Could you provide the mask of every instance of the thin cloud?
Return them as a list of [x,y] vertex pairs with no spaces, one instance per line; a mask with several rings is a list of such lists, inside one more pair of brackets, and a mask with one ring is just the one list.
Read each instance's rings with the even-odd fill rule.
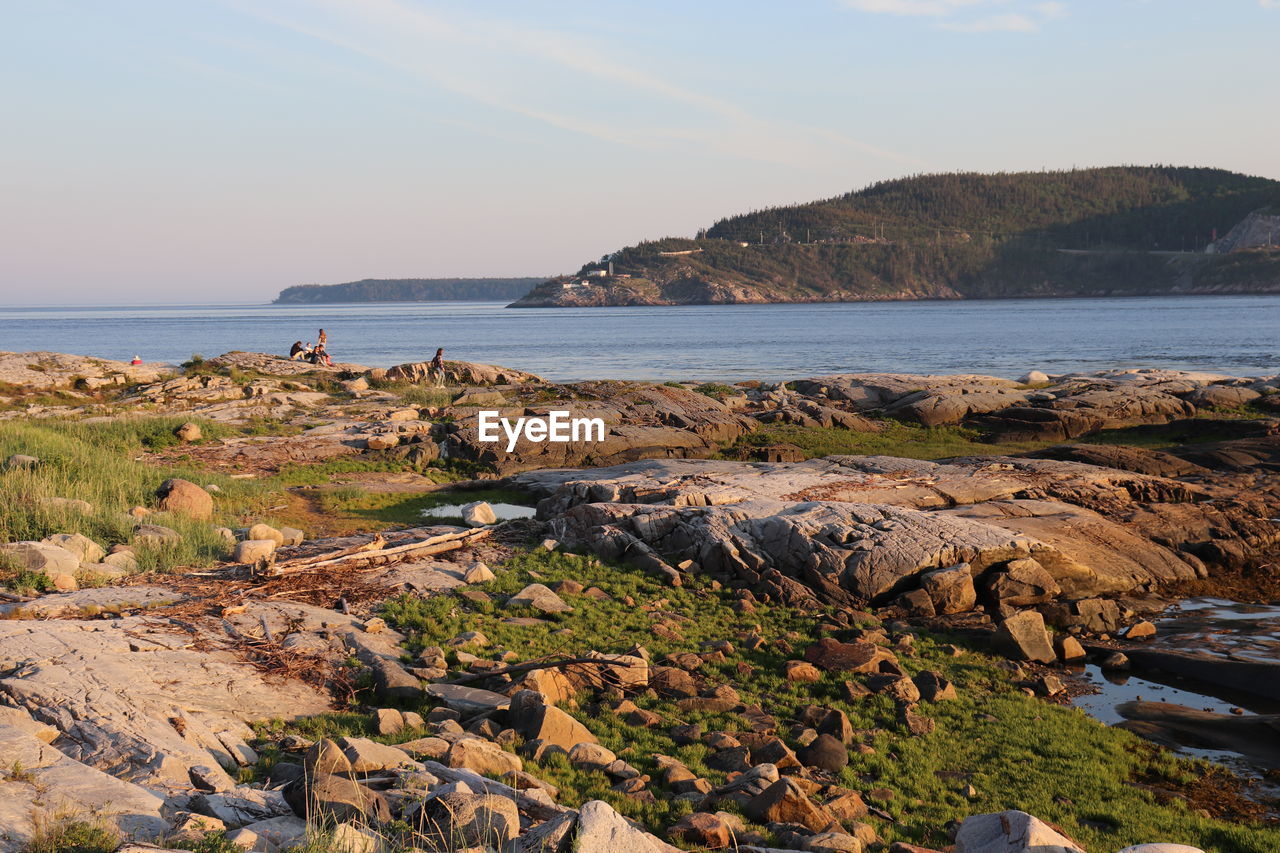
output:
[[[732,101],[682,86],[590,47],[581,37],[506,21],[469,17],[451,8],[450,16],[396,0],[301,0],[293,16],[239,0],[228,0],[243,12],[395,69],[415,79],[498,110],[606,142],[651,150],[679,145],[693,145],[718,154],[771,163],[806,166],[847,156],[850,151],[917,167],[927,165],[913,158],[819,128],[774,120],[750,112]],[[667,127],[655,122],[611,123],[585,108],[568,109],[552,90],[529,93],[520,74],[490,72],[486,65],[508,63],[514,58],[536,70],[569,75],[609,87],[622,88],[662,105],[666,113],[684,107],[690,122]],[[471,71],[449,58],[463,56]]]
[[[843,6],[858,12],[929,20],[934,27],[964,33],[1007,32],[1036,32],[1046,23],[1066,17],[1068,10],[1066,2],[1059,0],[1046,0],[1042,2],[1027,2],[1023,0],[841,0]],[[1280,4],[1280,0],[1260,0],[1263,4],[1272,3]]]
[[1039,28],[1037,22],[1023,14],[1015,13],[1010,13],[961,22],[946,22],[939,24],[942,28],[958,32],[971,33],[994,32],[1034,32]]

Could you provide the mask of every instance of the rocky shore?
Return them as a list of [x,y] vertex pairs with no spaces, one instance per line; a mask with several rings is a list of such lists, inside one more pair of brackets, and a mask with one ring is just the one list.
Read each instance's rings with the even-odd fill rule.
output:
[[[1068,707],[1085,661],[1111,672],[1161,670],[1266,699],[1276,666],[1164,646],[1152,618],[1189,589],[1279,600],[1280,377],[1245,378],[1155,370],[1019,378],[861,374],[720,385],[585,382],[558,384],[512,368],[450,362],[445,390],[429,387],[425,365],[318,367],[256,353],[231,353],[193,366],[133,365],[49,353],[0,353],[0,533],[0,851],[185,849],[206,851],[639,850],[1169,853],[1276,850],[1280,805],[1215,765],[1193,764],[1134,735],[1175,747],[1177,731],[1280,770],[1276,716],[1222,716],[1148,701],[1128,709],[1128,732],[1102,726]],[[494,443],[482,440],[478,412],[536,418],[561,409],[605,423],[603,441]],[[528,504],[527,518],[498,522],[498,503]],[[428,522],[421,512],[439,507],[457,514]]]

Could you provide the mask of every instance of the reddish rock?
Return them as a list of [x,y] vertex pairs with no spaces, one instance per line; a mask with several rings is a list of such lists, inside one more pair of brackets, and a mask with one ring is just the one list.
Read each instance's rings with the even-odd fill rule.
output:
[[794,823],[802,825],[815,832],[823,831],[836,822],[832,814],[814,804],[804,792],[797,781],[789,777],[780,779],[767,787],[763,792],[747,801],[744,807],[744,814],[748,819],[761,824],[776,823]]
[[822,670],[862,673],[875,673],[881,671],[880,664],[884,662],[896,664],[898,659],[889,651],[872,643],[860,641],[842,643],[832,638],[826,637],[807,649],[804,654],[804,659]]
[[213,500],[208,492],[196,484],[180,478],[172,478],[164,481],[156,491],[158,511],[183,515],[198,520],[208,520],[213,514]]
[[716,815],[703,812],[696,812],[686,816],[668,829],[667,833],[671,840],[710,850],[727,849],[733,842],[733,833],[728,824]]

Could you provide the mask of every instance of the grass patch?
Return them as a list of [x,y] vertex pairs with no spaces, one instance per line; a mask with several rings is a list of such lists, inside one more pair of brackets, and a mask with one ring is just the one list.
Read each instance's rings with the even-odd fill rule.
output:
[[433,464],[424,468],[406,459],[387,457],[380,459],[350,458],[339,458],[313,464],[288,464],[280,468],[273,480],[283,487],[328,484],[345,475],[358,474],[418,472],[438,483],[452,482],[460,477],[447,467]]
[[[146,451],[169,443],[173,428],[185,421],[180,418],[136,418],[124,420],[81,422],[47,420],[0,422],[0,460],[16,453],[33,455],[41,459],[37,467],[0,470],[0,490],[9,498],[0,504],[0,542],[38,540],[55,533],[80,533],[105,546],[131,540],[135,520],[126,513],[133,506],[154,506],[154,490],[166,479],[177,476],[201,484],[216,484],[221,491],[214,496],[215,520],[233,526],[260,513],[271,497],[265,485],[179,467],[155,466],[142,461]],[[211,523],[160,513],[145,520],[176,529],[183,537],[180,543],[162,548],[139,549],[137,556],[143,570],[206,564],[225,555],[227,544],[214,533]],[[86,513],[57,499],[85,500],[91,507]],[[209,433],[219,434],[217,425],[208,425]]]
[[111,853],[120,846],[122,838],[115,829],[99,821],[84,820],[71,814],[35,815],[35,832],[23,849],[23,853]]
[[719,454],[717,458],[740,458],[756,448],[781,443],[793,444],[803,450],[807,459],[835,455],[884,455],[927,460],[973,455],[1008,455],[1042,449],[1058,442],[1029,442],[997,444],[985,441],[978,430],[960,426],[928,427],[893,421],[884,421],[885,429],[878,433],[862,432],[836,427],[807,427],[784,424],[762,424],[759,429],[742,437]]
[[449,389],[403,381],[370,382],[372,388],[396,395],[407,405],[422,407],[443,407],[449,405],[457,395]]
[[[853,754],[840,782],[857,791],[887,787],[894,797],[886,806],[898,822],[869,818],[886,841],[902,840],[938,847],[948,843],[943,829],[949,820],[1016,807],[1060,825],[1088,849],[1109,850],[1157,838],[1229,853],[1264,853],[1278,848],[1280,829],[1204,818],[1176,798],[1161,797],[1135,783],[1158,780],[1175,789],[1213,772],[1209,764],[1181,759],[1124,731],[1104,727],[1078,710],[1051,705],[1018,692],[988,656],[970,652],[954,658],[940,647],[949,637],[918,636],[913,653],[898,655],[909,674],[928,669],[941,671],[958,685],[960,699],[919,707],[937,723],[933,733],[909,738],[898,724],[893,703],[884,696],[850,702],[844,697],[841,674],[827,674],[816,684],[792,684],[780,676],[783,662],[796,657],[819,636],[818,618],[783,607],[762,605],[754,612],[738,612],[728,592],[704,588],[671,589],[634,569],[567,554],[538,551],[517,553],[485,588],[495,601],[476,603],[455,595],[396,597],[385,604],[381,613],[408,636],[408,652],[443,643],[463,630],[481,630],[492,642],[479,654],[492,658],[509,649],[525,659],[540,655],[570,656],[589,650],[619,653],[640,642],[656,657],[672,651],[700,651],[704,642],[729,640],[736,649],[724,662],[708,662],[698,671],[710,681],[733,684],[746,704],[759,704],[776,718],[783,739],[802,708],[811,703],[842,709],[875,754]],[[598,797],[659,833],[691,808],[662,789],[653,754],[673,755],[716,784],[726,776],[707,767],[705,745],[676,745],[667,730],[675,724],[700,723],[707,731],[743,729],[744,721],[734,713],[685,712],[669,701],[640,695],[635,703],[662,716],[662,726],[638,729],[605,707],[586,707],[573,713],[609,748],[652,778],[657,803],[643,803],[611,790],[605,775],[577,770],[558,757],[539,765],[527,760],[527,769],[562,788],[560,801],[572,807]],[[536,577],[543,583],[569,578],[609,593],[610,601],[566,594],[574,612],[548,617],[495,604]],[[332,715],[274,727],[308,735],[369,734],[367,715]],[[503,621],[509,616],[539,615],[547,624],[520,626]],[[748,652],[741,640],[756,631],[765,643]],[[975,800],[966,799],[960,791],[968,783],[979,791]],[[681,636],[653,632],[659,622]]]
[[737,396],[741,394],[740,390],[728,385],[720,383],[703,383],[691,389],[696,392],[712,398],[721,401],[731,396]]

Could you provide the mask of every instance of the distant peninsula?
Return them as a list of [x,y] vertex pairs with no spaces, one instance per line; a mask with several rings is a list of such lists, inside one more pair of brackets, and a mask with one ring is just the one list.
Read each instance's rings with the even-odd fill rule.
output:
[[465,301],[507,301],[520,298],[547,279],[536,277],[515,278],[445,278],[423,279],[368,279],[352,282],[333,284],[308,284],[292,286],[282,290],[274,301],[275,304]]
[[827,200],[767,209],[723,219],[691,239],[667,238],[622,248],[584,266],[575,274],[544,281],[509,307],[566,307],[1047,297],[1123,296],[1194,293],[1280,293],[1280,181],[1209,168],[1126,166],[1022,173],[956,173],[917,176],[883,182]]

